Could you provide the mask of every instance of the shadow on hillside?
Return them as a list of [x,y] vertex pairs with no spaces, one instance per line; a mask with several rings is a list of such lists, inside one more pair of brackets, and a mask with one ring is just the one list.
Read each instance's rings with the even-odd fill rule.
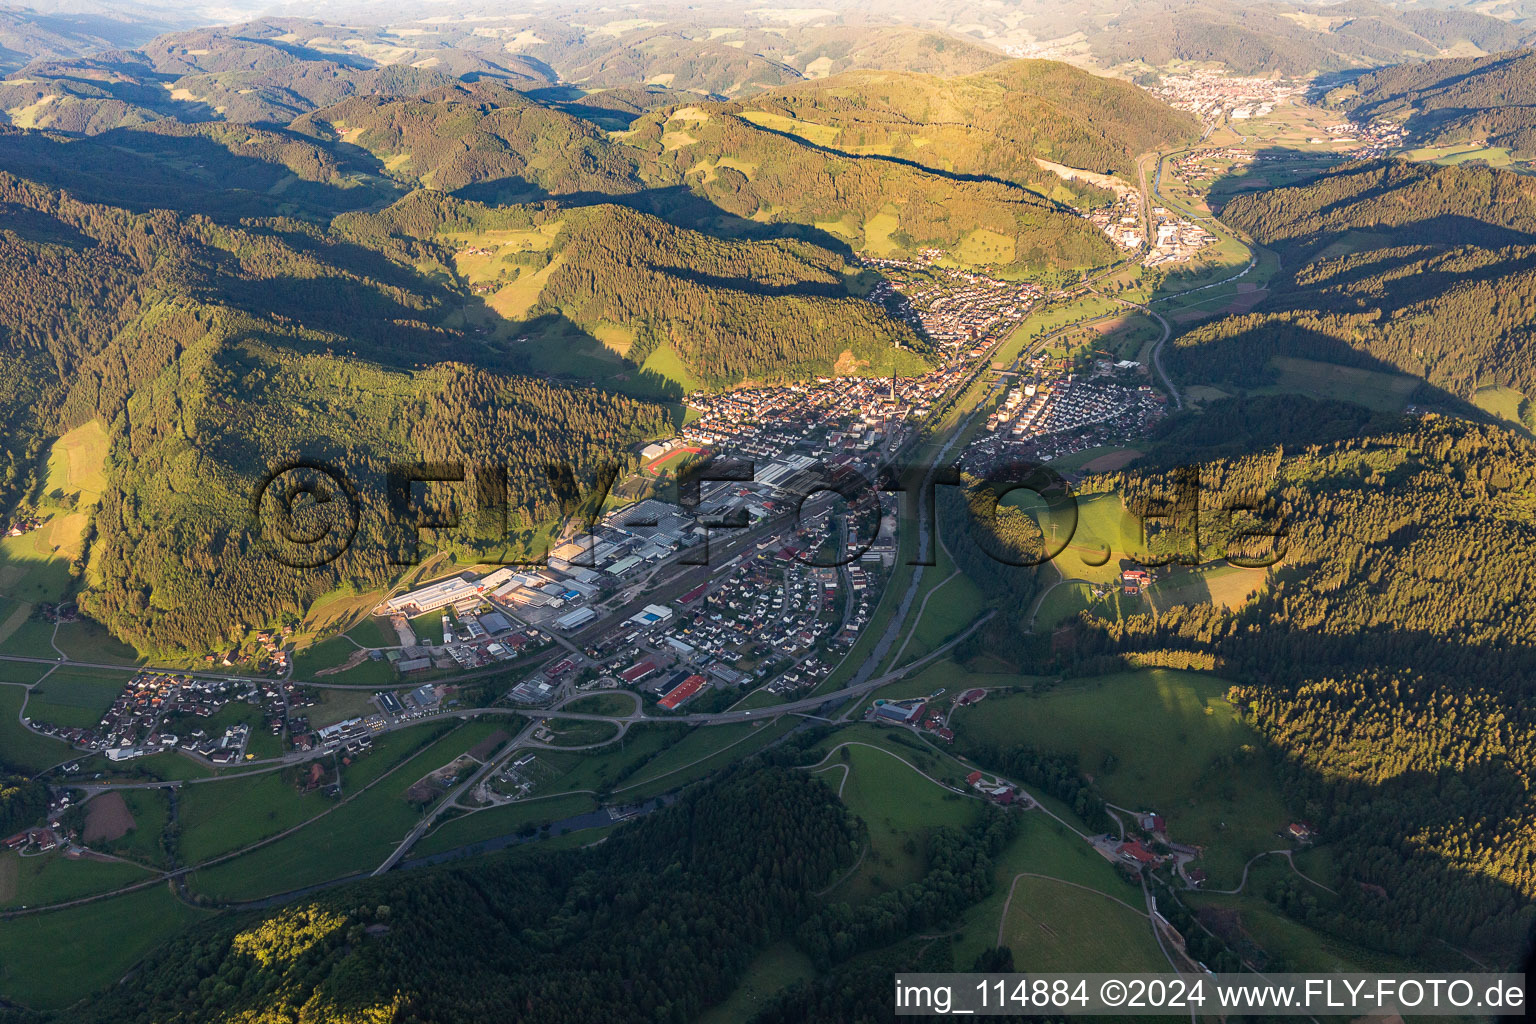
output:
[[622,356],[563,314],[547,313],[524,320],[509,320],[489,305],[483,296],[469,295],[463,301],[460,315],[463,352],[471,353],[470,362],[510,373],[580,385],[586,385],[675,406],[674,417],[680,426],[685,389],[681,383],[642,365],[644,361]]
[[[1226,204],[1244,194],[1303,185],[1341,165],[1354,162],[1343,154],[1325,150],[1305,149],[1280,145],[1270,145],[1253,150],[1251,163],[1233,165],[1227,172],[1216,176],[1209,187],[1206,198],[1211,211],[1219,218]],[[1170,187],[1169,179],[1165,176],[1164,189]]]
[[[1525,681],[1536,677],[1536,653],[1500,643],[1480,643],[1463,634],[1404,629],[1392,624],[1324,629],[1290,611],[1311,567],[1294,565],[1280,571],[1287,581],[1236,614],[1209,649],[1223,659],[1217,674],[1265,696],[1268,741],[1291,740],[1270,748],[1291,815],[1317,824],[1341,876],[1333,894],[1296,880],[1283,884],[1286,893],[1257,892],[1306,924],[1396,953],[1450,961],[1441,938],[1513,964],[1532,920],[1525,897],[1498,873],[1427,850],[1428,837],[1455,840],[1468,834],[1469,817],[1490,823],[1480,838],[1489,843],[1500,822],[1517,820],[1529,810],[1523,766],[1499,753],[1484,753],[1454,767],[1440,752],[1443,730],[1430,688],[1459,693],[1472,678],[1485,688],[1513,687],[1508,699],[1518,706]],[[1154,633],[1121,644],[1108,624],[1079,620],[1068,627],[1073,639],[1053,644],[1084,653],[1155,648],[1166,641]],[[1323,775],[1285,748],[1348,763],[1350,769]],[[1357,743],[1362,736],[1395,733],[1400,740],[1382,745],[1374,763]],[[1416,767],[1407,747],[1447,764],[1440,772]],[[1397,535],[1404,544],[1418,540],[1412,526]],[[1275,713],[1294,697],[1300,707],[1292,714]],[[1417,728],[1423,722],[1424,738],[1412,740]],[[1320,680],[1359,680],[1353,685]],[[1442,911],[1424,914],[1430,903]],[[1373,770],[1384,777],[1366,781]],[[1374,545],[1361,548],[1365,560]]]
[[[1281,384],[1317,399],[1347,401],[1386,412],[1407,402],[1479,421],[1487,421],[1487,415],[1464,399],[1336,337],[1290,322],[1229,318],[1177,336],[1165,352],[1165,367],[1179,380],[1186,383],[1209,383],[1221,389],[1245,390]],[[1285,381],[1272,362],[1276,358],[1295,358],[1342,368],[1364,370],[1391,376],[1380,381],[1380,394],[1365,394],[1360,387],[1352,393],[1346,383],[1321,378],[1313,382]],[[1414,388],[1397,392],[1390,380],[1406,378],[1418,382]],[[1304,295],[1287,294],[1288,304],[1305,306]]]
[[282,51],[300,61],[325,63],[338,65],[355,70],[372,70],[380,67],[378,62],[358,54],[339,51],[321,51],[274,36],[260,37],[252,37],[233,35],[232,40],[251,44],[268,46]]
[[1026,189],[1018,182],[992,175],[958,172],[927,164],[908,158],[885,154],[863,154],[850,152],[819,144],[792,133],[749,122],[758,131],[773,135],[811,150],[849,161],[869,161],[899,166],[936,177],[956,182],[1000,185],[1009,189],[1027,193],[1033,199],[1063,211],[1072,210],[1069,206]]
[[[1326,204],[1310,217],[1319,223],[1311,230],[1299,231],[1294,223],[1259,221],[1256,228],[1250,207],[1243,224],[1255,228],[1280,264],[1264,284],[1268,294],[1254,303],[1243,302],[1239,292],[1229,310],[1180,326],[1165,354],[1168,370],[1182,381],[1245,389],[1277,384],[1278,375],[1270,360],[1285,356],[1418,380],[1412,393],[1399,396],[1389,380],[1380,381],[1384,394],[1352,393],[1344,381],[1319,380],[1298,390],[1317,399],[1355,402],[1381,410],[1400,397],[1419,406],[1477,421],[1489,421],[1489,416],[1465,399],[1426,379],[1429,367],[1401,365],[1373,355],[1346,340],[1297,323],[1292,317],[1310,315],[1321,321],[1343,314],[1378,319],[1383,311],[1406,310],[1425,297],[1461,286],[1478,274],[1459,266],[1425,270],[1414,265],[1426,256],[1422,249],[1403,251],[1406,247],[1445,246],[1473,243],[1496,248],[1530,241],[1518,232],[1469,217],[1439,215],[1399,227],[1363,228],[1342,217],[1332,224]],[[1259,151],[1254,164],[1218,180],[1212,189],[1220,192],[1224,183],[1285,173],[1301,187],[1326,187],[1326,175],[1343,160],[1309,157],[1290,163],[1296,151],[1275,147]],[[1385,183],[1349,198],[1352,206],[1392,194]],[[1194,270],[1171,271],[1164,287],[1176,291]],[[1485,272],[1495,276],[1508,273],[1512,264],[1507,259]],[[1378,283],[1369,289],[1349,286],[1365,274]],[[1267,211],[1270,218],[1283,216],[1287,208],[1282,201]],[[1348,255],[1348,264],[1318,262]]]
[[696,231],[724,240],[763,240],[792,239],[810,242],[847,258],[854,256],[854,250],[846,241],[822,229],[803,224],[761,222],[729,211],[682,185],[643,188],[629,193],[581,192],[552,193],[524,180],[506,178],[472,184],[454,191],[455,198],[490,203],[522,203],[553,202],[564,208],[583,208],[605,205],[617,205],[655,216],[673,226]]
[[[159,208],[186,214],[201,214],[221,222],[285,213],[318,218],[378,205],[394,197],[384,181],[350,187],[297,178],[276,156],[270,161],[234,153],[210,139],[121,128],[96,136],[67,139],[35,132],[0,132],[0,165],[13,174],[69,191],[76,199],[119,206],[137,213]],[[354,160],[344,160],[338,171],[382,174],[382,167],[363,168]],[[314,140],[293,136],[294,140],[314,145]]]

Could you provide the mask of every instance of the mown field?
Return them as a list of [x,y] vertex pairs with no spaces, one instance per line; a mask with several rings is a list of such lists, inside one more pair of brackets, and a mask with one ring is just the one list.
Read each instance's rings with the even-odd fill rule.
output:
[[1156,944],[1146,915],[1131,908],[1126,902],[1050,879],[1021,876],[1013,886],[1013,896],[1001,929],[1002,943],[1013,949],[1015,970],[1032,971],[1154,972],[1171,970],[1168,961]]

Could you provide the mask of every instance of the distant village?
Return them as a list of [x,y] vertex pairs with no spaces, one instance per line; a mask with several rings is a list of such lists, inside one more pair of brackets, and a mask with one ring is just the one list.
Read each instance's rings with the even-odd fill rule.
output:
[[1208,128],[1225,118],[1238,121],[1267,116],[1285,99],[1302,91],[1301,84],[1284,79],[1233,76],[1217,70],[1198,70],[1184,75],[1165,75],[1148,90],[1175,108],[1193,113],[1200,118]]

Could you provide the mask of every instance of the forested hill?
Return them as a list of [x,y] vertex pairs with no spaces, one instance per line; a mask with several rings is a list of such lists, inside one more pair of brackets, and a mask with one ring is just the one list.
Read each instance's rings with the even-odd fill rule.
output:
[[1216,0],[1177,0],[1162,5],[1131,3],[1085,31],[1086,41],[1097,60],[1108,65],[1138,62],[1162,66],[1174,61],[1219,61],[1234,73],[1303,76],[1321,70],[1378,66],[1416,58],[1433,57],[1468,44],[1486,52],[1517,47],[1530,33],[1507,21],[1474,11],[1421,7],[1403,8],[1367,0],[1308,6],[1303,18],[1293,5]]
[[[1271,450],[1200,467],[1201,555],[1208,559],[1252,547],[1233,532],[1253,528],[1221,510],[1237,500],[1263,509],[1265,525],[1285,524],[1284,555],[1257,599],[1234,612],[1206,604],[1111,623],[1083,621],[1078,636],[1080,655],[1135,652],[1166,661],[1171,651],[1239,682],[1230,697],[1286,756],[1288,802],[1323,829],[1346,880],[1339,909],[1324,916],[1298,895],[1286,912],[1384,949],[1410,950],[1445,939],[1511,960],[1536,916],[1536,806],[1531,775],[1536,758],[1536,626],[1528,594],[1536,583],[1536,517],[1529,498],[1536,485],[1536,444],[1506,430],[1433,415],[1390,431],[1299,451]],[[1093,485],[1118,488],[1129,500],[1172,493],[1172,475],[1124,473]],[[1187,517],[1161,536],[1166,550],[1193,550]]]
[[[637,121],[624,142],[653,154],[659,182],[676,182],[720,210],[714,221],[724,230],[747,219],[774,225],[789,224],[827,234],[840,244],[881,256],[909,256],[926,247],[945,249],[962,262],[1039,271],[1107,265],[1117,252],[1101,233],[1060,200],[1003,181],[959,179],[896,160],[832,152],[723,108],[700,105],[649,115]],[[1079,198],[1064,190],[1063,199]]]
[[[851,268],[828,250],[800,241],[730,241],[675,227],[657,218],[618,207],[598,206],[571,212],[553,245],[552,268],[533,308],[559,314],[584,327],[608,322],[628,325],[638,335],[626,358],[639,363],[660,346],[670,344],[699,379],[718,388],[748,379],[801,379],[838,372],[875,372],[894,367],[892,346],[911,352],[926,351],[927,343],[880,307],[848,294]],[[908,370],[921,366],[920,358],[902,360]]]
[[1399,65],[1372,72],[1327,94],[1329,103],[1346,110],[1357,120],[1387,118],[1403,121],[1417,142],[1431,146],[1473,141],[1508,150],[1517,157],[1536,158],[1536,50],[1524,49],[1478,57],[1451,58]]
[[393,252],[402,263],[428,258],[455,275],[467,238],[516,238],[518,243],[497,249],[488,269],[472,271],[463,281],[472,293],[488,295],[489,308],[511,314],[506,303],[518,295],[524,321],[557,318],[595,335],[621,327],[628,338],[623,357],[637,367],[656,349],[669,345],[697,381],[709,387],[730,387],[748,379],[785,380],[837,373],[917,371],[927,362],[928,342],[881,307],[852,295],[858,272],[845,258],[819,245],[795,239],[730,239],[678,227],[653,215],[611,204],[564,209],[543,206],[495,207],[420,191],[375,214],[348,214],[335,222],[341,234]]
[[1387,161],[1343,166],[1301,185],[1237,197],[1221,211],[1222,218],[1283,255],[1285,272],[1271,287],[1278,293],[1252,314],[1228,317],[1192,330],[1175,339],[1168,368],[1190,380],[1224,380],[1247,386],[1265,381],[1271,356],[1295,356],[1365,367],[1385,367],[1411,374],[1461,398],[1470,398],[1480,386],[1498,384],[1536,395],[1536,178],[1486,169]]
[[[1036,158],[1135,181],[1134,158],[1157,147],[1198,138],[1200,125],[1192,115],[1175,110],[1128,82],[1094,76],[1069,65],[1050,61],[1011,61],[975,75],[957,78],[879,71],[854,72],[756,97],[741,105],[749,119],[802,136],[837,151],[895,157],[938,171],[1006,180],[1018,184],[1059,182],[1036,163]],[[761,114],[792,118],[791,124]]]
[[[12,506],[50,439],[94,418],[108,428],[113,442],[90,551],[101,582],[86,589],[81,606],[143,651],[204,651],[247,629],[296,619],[312,599],[348,581],[382,587],[395,573],[377,525],[384,521],[384,467],[400,459],[475,460],[509,466],[509,505],[522,528],[560,514],[542,467],[555,454],[585,474],[672,428],[663,406],[590,389],[518,377],[510,350],[442,324],[464,301],[460,293],[380,254],[298,222],[276,221],[235,228],[161,211],[140,214],[80,201],[43,186],[0,175],[0,250],[10,275],[6,302],[0,305],[0,413],[5,448],[0,506]],[[346,557],[320,571],[288,570],[266,557],[248,510],[261,477],[295,453],[340,465],[370,502],[365,531]]]
[[377,158],[391,177],[448,192],[484,182],[494,183],[498,198],[510,202],[563,194],[587,192],[620,195],[641,189],[636,157],[623,148],[609,145],[602,131],[589,122],[532,101],[506,86],[488,82],[447,86],[410,97],[360,96],[302,117],[292,124],[293,131],[332,143],[342,141],[360,147]]
[[[676,23],[597,26],[595,13],[580,26],[549,20],[522,22],[515,46],[519,53],[556,69],[562,80],[580,84],[585,89],[600,90],[653,81],[710,98],[738,97],[814,77],[860,68],[895,68],[944,75],[973,73],[1005,59],[1003,53],[969,39],[899,25],[822,23],[802,25],[772,19],[772,12],[765,8],[734,26],[683,20]],[[443,25],[423,25],[427,32],[445,32]]]
[[480,860],[472,868],[410,872],[348,887],[238,924],[218,923],[173,940],[137,972],[132,985],[117,986],[56,1019],[119,1024],[245,1020],[409,1021],[502,1022],[510,1016],[525,1022],[691,1021],[731,992],[756,952],[791,933],[812,908],[812,894],[854,863],[864,840],[864,826],[838,803],[832,789],[805,773],[756,765],[688,792],[673,806],[641,819],[590,850],[520,856],[516,861]]
[[[137,49],[109,50],[71,59],[41,59],[0,81],[0,106],[15,125],[90,134],[166,118],[189,122],[214,120],[285,125],[299,115],[355,95],[407,95],[436,88],[467,75],[533,87],[552,85],[555,77],[541,65],[505,54],[444,51],[414,63],[408,50],[395,46],[392,61],[375,60],[353,51],[350,46],[369,42],[344,26],[327,26],[295,19],[268,19],[243,25],[201,29],[159,36]],[[299,40],[312,36],[326,41],[328,49],[312,48]]]
[[[1342,165],[1300,185],[1239,195],[1221,209],[1221,219],[1251,234],[1259,243],[1308,259],[1353,231],[1367,235],[1389,232],[1393,244],[1467,243],[1489,247],[1530,242],[1536,231],[1536,178],[1473,166],[1441,166],[1397,160]],[[1354,242],[1367,243],[1357,234]]]
[[[89,134],[164,119],[282,125],[307,112],[359,95],[407,96],[455,82],[495,82],[530,91],[564,84],[591,93],[652,83],[689,93],[695,99],[735,97],[854,68],[893,67],[943,74],[974,73],[1005,58],[989,47],[940,33],[889,25],[799,27],[779,24],[722,31],[688,21],[600,24],[601,14],[581,26],[510,11],[515,28],[490,18],[402,20],[390,26],[334,24],[300,18],[271,17],[243,24],[168,33],[143,42],[143,32],[110,32],[108,37],[49,31],[43,19],[0,12],[0,70],[15,72],[0,82],[0,106],[13,124]],[[15,41],[14,53],[3,50],[7,38]]]

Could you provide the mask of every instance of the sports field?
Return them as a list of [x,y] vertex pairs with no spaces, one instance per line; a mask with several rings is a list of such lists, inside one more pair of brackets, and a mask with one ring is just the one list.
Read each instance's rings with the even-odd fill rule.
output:
[[659,477],[664,470],[671,464],[673,473],[678,469],[680,464],[687,456],[703,454],[704,449],[691,446],[677,447],[660,456],[645,466],[645,472],[654,477]]

